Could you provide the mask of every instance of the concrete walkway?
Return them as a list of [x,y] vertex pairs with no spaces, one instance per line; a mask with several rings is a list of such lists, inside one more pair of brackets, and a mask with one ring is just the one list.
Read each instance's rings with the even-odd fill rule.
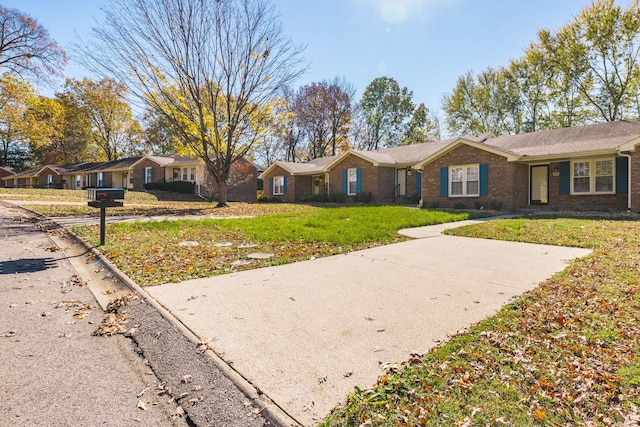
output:
[[479,221],[463,222],[401,231],[416,240],[309,261],[148,288],[148,293],[166,308],[255,386],[265,393],[293,418],[303,425],[312,425],[325,416],[356,386],[366,388],[372,385],[388,365],[406,360],[414,353],[422,354],[458,332],[494,313],[515,296],[520,295],[564,268],[574,259],[589,254],[590,250],[446,236],[440,234],[441,230]]

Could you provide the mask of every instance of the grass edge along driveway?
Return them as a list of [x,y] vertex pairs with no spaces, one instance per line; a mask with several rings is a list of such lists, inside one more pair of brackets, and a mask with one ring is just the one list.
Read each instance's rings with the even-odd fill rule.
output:
[[506,306],[497,314],[476,325],[423,357],[415,357],[396,371],[384,376],[369,390],[354,389],[342,407],[335,410],[321,425],[326,426],[519,426],[614,425],[637,426],[640,421],[640,228],[639,222],[565,219],[513,219],[499,220],[450,230],[446,233],[462,236],[587,247],[594,250],[593,254],[575,262],[565,270]]

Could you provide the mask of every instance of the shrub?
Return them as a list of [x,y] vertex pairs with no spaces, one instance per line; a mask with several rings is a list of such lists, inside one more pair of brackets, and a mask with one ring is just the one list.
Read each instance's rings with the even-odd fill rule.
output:
[[432,209],[437,209],[441,206],[440,205],[439,201],[433,200],[435,201],[432,201],[431,205]]
[[144,184],[145,190],[150,191],[156,190],[159,191],[167,191],[180,193],[193,194],[195,190],[195,184],[191,182],[185,181],[175,181],[173,182],[160,182],[148,183]]
[[373,199],[372,192],[367,192],[369,193],[359,193],[354,196],[354,201],[358,203],[370,203]]
[[283,201],[282,199],[276,196],[269,197],[267,196],[262,196],[256,200],[259,203],[282,203]]
[[503,206],[502,202],[501,201],[493,200],[490,203],[491,209],[497,211],[501,211]]
[[329,202],[329,197],[328,195],[323,193],[324,194],[307,194],[302,196],[300,200],[303,202],[308,203],[324,203]]
[[461,210],[466,209],[466,205],[464,203],[460,202],[459,202],[454,205],[454,209]]
[[346,201],[346,197],[344,194],[338,193],[334,193],[329,196],[329,201],[332,203],[345,203]]

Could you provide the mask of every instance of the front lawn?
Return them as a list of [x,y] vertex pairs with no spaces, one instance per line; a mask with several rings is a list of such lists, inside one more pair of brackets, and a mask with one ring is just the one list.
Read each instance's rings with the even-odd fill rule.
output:
[[[468,219],[470,214],[421,210],[388,206],[384,207],[347,207],[318,209],[309,207],[304,210],[247,218],[124,223],[107,226],[106,246],[98,248],[127,275],[143,286],[179,281],[271,265],[275,265],[331,255],[406,240],[396,233],[399,229]],[[73,230],[93,244],[98,244],[98,226],[77,226]],[[253,253],[272,254],[271,258],[253,259],[248,256]]]
[[407,362],[399,371],[384,376],[370,389],[353,391],[344,406],[336,410],[320,425],[325,426],[498,426],[638,425],[640,421],[640,278],[640,223],[629,221],[558,219],[515,219],[501,220],[450,230],[449,235],[580,246],[594,249],[593,254],[574,263],[565,270],[503,308],[500,312],[424,356]]
[[[203,200],[193,195],[162,191],[147,192],[125,191],[124,207],[109,208],[107,212],[108,216],[143,216],[194,215],[235,216],[256,216],[288,211],[307,210],[312,208],[308,206],[291,204],[253,204],[232,202],[227,209],[216,209],[216,203]],[[0,188],[0,199],[15,203],[49,217],[91,216],[95,217],[99,216],[100,210],[87,205],[87,190]]]

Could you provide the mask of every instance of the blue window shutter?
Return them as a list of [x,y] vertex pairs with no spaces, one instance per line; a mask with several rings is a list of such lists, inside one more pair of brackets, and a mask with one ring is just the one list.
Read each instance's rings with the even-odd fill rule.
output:
[[624,157],[617,157],[615,166],[616,168],[616,193],[628,193],[628,158]]
[[347,194],[348,192],[348,173],[347,169],[343,169],[342,172],[342,186],[343,194]]
[[358,168],[356,170],[356,175],[357,179],[356,184],[356,193],[359,194],[361,193],[361,170],[362,169]]
[[559,162],[559,195],[570,195],[570,162],[566,161],[567,162]]
[[271,195],[273,195],[274,194],[273,177],[270,177],[269,180],[269,190]]
[[155,182],[154,173],[154,168],[151,168],[151,175],[150,182]]
[[286,194],[287,192],[287,177],[285,176],[283,176],[283,194]]
[[449,176],[448,167],[444,167],[440,169],[440,196],[443,197],[448,197],[448,184]]
[[488,164],[480,164],[479,169],[479,195],[482,196],[487,196],[489,192],[488,179]]
[[419,195],[421,193],[422,189],[422,172],[420,171],[416,171],[416,191]]

